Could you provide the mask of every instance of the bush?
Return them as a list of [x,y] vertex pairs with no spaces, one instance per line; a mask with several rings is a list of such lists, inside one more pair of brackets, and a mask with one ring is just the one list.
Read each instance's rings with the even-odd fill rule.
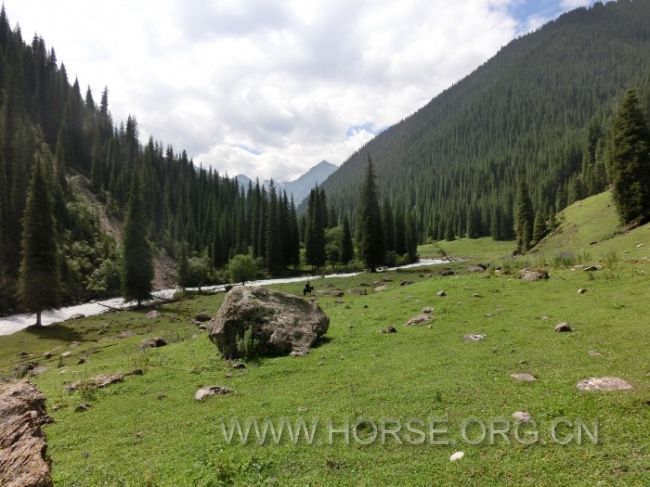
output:
[[256,262],[250,255],[244,254],[238,254],[231,259],[228,265],[228,271],[231,283],[244,283],[247,281],[253,280],[257,277],[258,267]]

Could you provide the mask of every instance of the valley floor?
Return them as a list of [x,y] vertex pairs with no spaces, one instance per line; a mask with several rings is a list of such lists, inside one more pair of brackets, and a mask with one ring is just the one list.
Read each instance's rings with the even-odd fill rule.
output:
[[[45,428],[56,486],[126,485],[195,486],[240,485],[498,485],[539,486],[648,485],[650,474],[650,326],[649,272],[650,230],[648,226],[591,248],[591,255],[573,256],[574,262],[554,263],[554,254],[507,260],[509,246],[485,240],[442,243],[447,253],[470,261],[453,264],[455,275],[441,276],[437,267],[313,282],[317,290],[342,289],[344,297],[318,296],[319,303],[332,320],[326,340],[305,357],[266,358],[237,369],[221,359],[206,333],[191,323],[196,312],[216,313],[223,295],[202,296],[159,307],[159,318],[146,319],[142,310],[111,313],[0,337],[0,369],[9,373],[19,362],[37,361],[48,370],[30,379],[48,396],[48,410],[55,421]],[[231,421],[270,420],[277,426],[282,419],[317,424],[314,444],[306,440],[259,443],[253,436],[246,444],[226,438]],[[66,384],[96,376],[135,369],[145,372],[99,390],[65,391]],[[618,376],[632,385],[631,391],[581,392],[575,385],[584,378]],[[424,422],[425,440],[403,428],[397,438],[390,433],[370,443],[375,428],[411,420]],[[526,282],[518,279],[518,266],[543,264],[550,272],[548,281]],[[529,412],[537,425],[518,429],[521,437],[536,430],[539,440],[527,445],[517,439],[514,412]],[[212,384],[234,389],[233,394],[194,401],[196,389]],[[503,272],[466,273],[467,263],[495,261]],[[433,307],[433,320],[423,326],[402,326],[426,307]],[[142,340],[156,336],[162,336],[170,343],[162,348],[140,350]],[[429,418],[445,419],[435,427],[448,430],[430,438]],[[298,295],[303,288],[299,282],[272,286]],[[489,438],[490,427],[509,422],[509,432]],[[600,271],[586,272],[575,265],[581,261],[600,264]],[[365,423],[346,435],[332,430],[355,424],[362,417]],[[534,382],[519,382],[510,375],[525,372],[537,378]],[[569,321],[574,332],[555,333],[555,324]],[[379,279],[391,279],[383,290],[374,291]],[[465,457],[452,463],[449,457],[460,450]],[[467,341],[469,334],[484,335],[481,341]],[[435,255],[435,248],[423,247],[422,255]],[[82,402],[90,406],[84,412],[75,412]],[[381,333],[390,324],[398,333]],[[481,441],[481,425],[486,425],[486,438]],[[360,289],[368,289],[368,295],[354,294]],[[469,417],[472,427],[462,427]]]

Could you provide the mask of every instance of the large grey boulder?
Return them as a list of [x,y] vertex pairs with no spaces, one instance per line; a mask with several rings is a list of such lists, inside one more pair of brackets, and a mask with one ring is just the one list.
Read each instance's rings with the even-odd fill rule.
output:
[[18,382],[0,386],[0,485],[7,487],[48,487],[52,485],[49,462],[46,456],[47,445],[40,426],[50,420],[45,412],[45,397],[32,385],[26,382]]
[[248,287],[238,286],[228,292],[220,309],[208,324],[209,339],[216,344],[224,359],[234,359],[248,355],[267,356],[306,353],[328,329],[329,319],[318,305],[296,296],[260,287]]

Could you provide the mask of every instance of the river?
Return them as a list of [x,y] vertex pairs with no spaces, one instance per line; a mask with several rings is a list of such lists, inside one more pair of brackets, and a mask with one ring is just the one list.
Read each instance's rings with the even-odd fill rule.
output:
[[[65,321],[76,315],[95,316],[116,309],[128,309],[134,306],[134,302],[126,302],[121,298],[113,298],[99,301],[95,301],[42,312],[42,322],[44,326]],[[35,314],[17,314],[0,318],[0,336],[9,335],[26,328],[35,322]],[[247,285],[268,285],[301,282],[320,279],[321,276],[306,275],[297,277],[269,279],[248,282]],[[437,259],[422,259],[416,263],[383,270],[388,271],[444,264],[450,261]],[[178,289],[166,289],[152,293],[155,298],[163,300],[171,299]],[[355,277],[363,272],[355,272],[353,273],[330,274],[323,277],[326,279]],[[202,287],[204,292],[222,292],[226,289],[224,285]]]

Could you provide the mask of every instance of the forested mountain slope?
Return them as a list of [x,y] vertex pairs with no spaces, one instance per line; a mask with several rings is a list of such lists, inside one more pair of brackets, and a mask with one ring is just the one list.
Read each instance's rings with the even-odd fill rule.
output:
[[470,75],[438,96],[411,116],[380,134],[348,159],[323,185],[332,204],[354,219],[358,188],[368,155],[372,157],[376,165],[380,190],[393,206],[405,205],[415,209],[421,241],[428,235],[438,238],[450,233],[461,235],[466,232],[468,219],[478,220],[479,234],[512,238],[512,217],[516,183],[522,175],[528,180],[535,209],[549,216],[581,197],[602,191],[605,185],[604,160],[607,120],[613,107],[626,88],[633,86],[640,88],[646,112],[650,106],[650,2],[621,0],[569,12],[536,31],[514,41]]

